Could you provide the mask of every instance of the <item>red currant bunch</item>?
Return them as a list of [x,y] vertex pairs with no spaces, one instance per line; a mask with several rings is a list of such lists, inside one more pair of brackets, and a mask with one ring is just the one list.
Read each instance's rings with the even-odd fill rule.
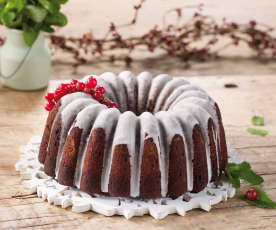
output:
[[104,96],[105,90],[103,87],[99,86],[96,88],[97,84],[97,80],[92,76],[85,82],[79,82],[78,80],[72,79],[71,83],[62,84],[56,89],[54,93],[48,93],[45,97],[48,103],[45,107],[46,111],[51,111],[52,109],[55,105],[60,99],[62,97],[68,94],[76,92],[83,92],[91,95],[96,100],[110,108],[115,108],[117,107],[115,103],[111,101],[106,97]]

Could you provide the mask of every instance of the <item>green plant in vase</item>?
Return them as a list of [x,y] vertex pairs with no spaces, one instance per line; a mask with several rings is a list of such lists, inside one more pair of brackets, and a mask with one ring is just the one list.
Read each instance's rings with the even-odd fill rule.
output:
[[44,32],[54,33],[54,26],[64,27],[67,23],[67,18],[61,11],[61,6],[69,0],[0,0],[0,23],[7,28],[7,37],[5,43],[1,49],[0,67],[1,71],[0,76],[3,84],[8,87],[19,90],[35,90],[45,88],[48,84],[51,73],[51,54],[45,40]]
[[69,0],[0,0],[0,24],[12,29],[22,30],[25,43],[30,47],[34,43],[38,36],[40,31],[50,32],[54,32],[53,26],[57,26],[62,27],[67,24],[67,19],[65,15],[60,11],[61,5],[66,3]]

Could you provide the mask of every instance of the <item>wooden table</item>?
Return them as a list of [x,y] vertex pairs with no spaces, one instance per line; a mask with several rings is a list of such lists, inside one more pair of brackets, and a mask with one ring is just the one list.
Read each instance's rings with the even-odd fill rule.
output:
[[[184,218],[173,214],[160,221],[148,216],[142,217],[137,217],[127,220],[122,217],[105,217],[91,212],[82,214],[73,213],[70,208],[66,210],[51,205],[24,189],[19,176],[13,167],[19,156],[18,148],[26,143],[34,135],[41,135],[47,114],[43,107],[45,102],[43,98],[45,91],[27,93],[13,91],[6,88],[0,87],[0,217],[0,229],[122,229],[172,229],[176,230],[195,229],[276,229],[276,210],[266,210],[249,206],[238,197],[247,190],[244,186],[236,197],[226,202],[215,205],[209,213],[199,210],[189,211]],[[219,103],[222,111],[227,137],[233,147],[237,149],[244,159],[250,162],[255,170],[264,176],[265,181],[262,188],[276,201],[276,76],[234,76],[232,77],[213,77],[191,78],[189,79],[198,84],[209,92],[212,97]],[[265,117],[265,124],[263,128],[269,130],[269,135],[265,137],[254,136],[247,133],[247,128],[251,126],[250,122],[252,115],[261,115]],[[239,87],[228,89],[224,88],[224,83],[235,83]],[[54,88],[59,82],[52,80],[49,87]]]

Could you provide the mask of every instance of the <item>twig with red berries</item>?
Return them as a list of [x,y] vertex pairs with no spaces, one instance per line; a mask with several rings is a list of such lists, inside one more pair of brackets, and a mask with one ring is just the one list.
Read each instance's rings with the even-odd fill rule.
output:
[[45,97],[48,103],[45,107],[46,111],[51,111],[53,108],[62,97],[68,94],[74,93],[77,92],[82,92],[90,95],[96,100],[110,108],[114,108],[117,107],[115,103],[105,96],[104,97],[105,89],[101,86],[97,86],[97,81],[93,76],[89,76],[91,77],[85,82],[79,81],[74,79],[69,83],[63,83],[59,85],[53,93],[48,93]]
[[[91,33],[87,33],[80,37],[69,37],[54,35],[50,36],[52,49],[56,51],[60,51],[71,54],[75,60],[74,67],[95,60],[108,61],[112,62],[117,61],[124,61],[127,66],[131,65],[133,59],[132,55],[133,51],[141,48],[147,52],[155,52],[158,50],[162,50],[170,56],[174,56],[178,57],[184,62],[188,64],[193,60],[204,61],[208,59],[217,58],[221,51],[231,46],[237,46],[244,43],[255,52],[259,58],[276,58],[276,37],[273,35],[274,29],[268,26],[252,21],[245,24],[241,24],[224,19],[221,21],[214,20],[211,16],[203,14],[201,4],[195,11],[194,15],[189,19],[183,19],[183,12],[187,7],[172,9],[166,12],[166,14],[175,13],[178,17],[176,24],[167,24],[165,19],[162,27],[156,25],[146,33],[135,37],[125,37],[120,32],[120,28],[127,25],[134,25],[137,21],[138,12],[142,7],[145,1],[141,0],[140,4],[134,6],[135,11],[133,20],[129,23],[124,25],[117,25],[112,22],[109,27],[106,34],[103,38],[97,38]],[[218,44],[221,38],[229,42],[220,48]],[[118,53],[114,54],[116,50],[123,51]]]

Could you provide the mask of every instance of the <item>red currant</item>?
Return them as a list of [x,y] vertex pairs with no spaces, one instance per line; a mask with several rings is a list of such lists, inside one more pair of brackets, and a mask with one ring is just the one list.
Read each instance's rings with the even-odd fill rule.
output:
[[78,82],[77,86],[78,90],[83,91],[85,87],[85,84],[82,82]]
[[95,78],[91,77],[91,79],[90,77],[86,83],[86,86],[89,88],[95,88],[97,84],[97,80]]
[[72,79],[71,84],[75,84],[75,86],[78,82],[78,80],[74,79]]
[[45,97],[45,98],[48,102],[53,100],[54,98],[54,94],[52,93],[48,93]]
[[252,201],[257,199],[257,195],[258,195],[257,191],[253,189],[251,189],[246,192],[246,197],[247,199]]
[[95,99],[99,101],[102,97],[102,94],[100,92],[96,91],[95,91],[94,95]]
[[46,110],[49,111],[53,109],[51,108],[53,108],[55,104],[53,102],[49,102],[45,107]]
[[96,92],[98,92],[102,94],[102,96],[105,92],[105,89],[103,87],[99,86],[98,88],[97,86]]
[[110,102],[112,103],[109,103],[108,107],[111,108],[117,108],[116,104],[114,102]]

